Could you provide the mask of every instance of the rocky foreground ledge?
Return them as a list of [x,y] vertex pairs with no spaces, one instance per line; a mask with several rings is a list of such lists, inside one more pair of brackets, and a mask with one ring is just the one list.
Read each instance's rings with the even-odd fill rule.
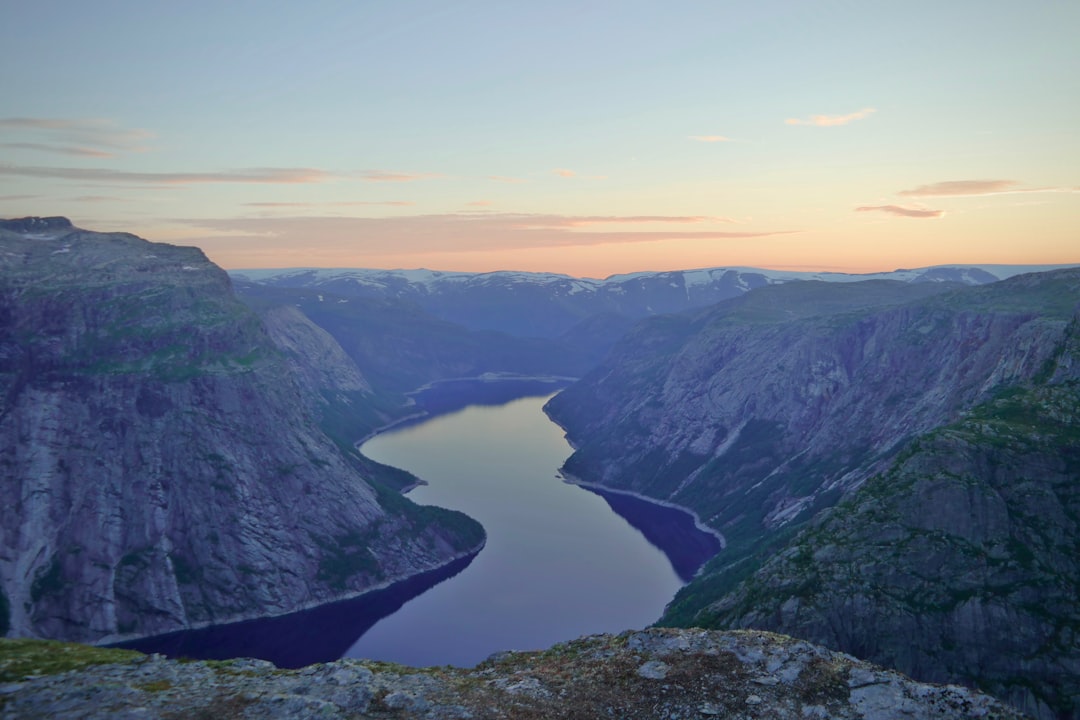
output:
[[1025,716],[987,696],[967,688],[917,683],[901,675],[790,637],[765,632],[652,629],[643,631],[588,637],[539,652],[497,654],[473,669],[441,667],[420,669],[362,660],[345,660],[286,671],[260,660],[188,662],[124,651],[24,640],[0,640],[0,718],[431,718],[436,719],[675,718],[909,719],[978,718],[1011,719]]

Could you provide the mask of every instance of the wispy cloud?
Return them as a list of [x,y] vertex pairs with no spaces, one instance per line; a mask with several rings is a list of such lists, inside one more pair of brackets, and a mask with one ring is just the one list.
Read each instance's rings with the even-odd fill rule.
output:
[[486,177],[491,180],[503,183],[518,184],[528,182],[522,178],[495,175],[491,175]]
[[19,195],[0,195],[0,201],[7,202],[19,202],[29,200],[38,199],[42,196],[25,194]]
[[[111,120],[94,118],[62,118],[9,117],[0,119],[0,133],[7,135],[29,135],[36,139],[12,143],[20,148],[71,155],[78,155],[90,157],[109,157],[118,153],[141,152],[147,150],[146,143],[154,137],[153,133],[143,129],[123,127]],[[47,142],[39,142],[40,138]]]
[[474,207],[487,207],[493,205],[493,202],[490,200],[477,200],[466,203],[467,206]]
[[438,173],[420,173],[404,172],[381,170],[366,170],[361,173],[361,178],[366,181],[371,182],[410,182],[441,177],[443,176]]
[[334,202],[247,202],[242,204],[248,207],[271,208],[300,208],[333,207],[374,206],[411,206],[416,203],[409,201],[336,201]]
[[66,199],[74,202],[95,203],[126,202],[131,202],[131,198],[125,198],[112,196],[94,195],[83,195]]
[[957,181],[947,181],[924,185],[908,190],[900,191],[897,195],[912,197],[943,196],[966,196],[996,194],[1014,189],[1019,183],[1013,180],[959,180]]
[[564,168],[558,168],[551,171],[554,175],[569,179],[592,180],[605,180],[609,177],[605,175],[581,175],[576,171]]
[[91,148],[30,142],[7,142],[0,143],[0,147],[11,149],[29,150],[68,156],[100,158],[110,158],[116,155],[113,153]]
[[692,140],[708,143],[733,142],[733,140],[725,136],[717,135],[697,135],[693,136],[687,136]]
[[846,125],[852,122],[863,119],[876,112],[876,108],[865,108],[855,112],[843,115],[813,115],[806,119],[792,118],[785,120],[785,123],[789,125],[805,125],[823,127],[829,127]]
[[197,184],[303,184],[329,182],[339,177],[326,171],[310,168],[254,168],[200,173],[124,171],[104,168],[81,168],[59,167],[21,166],[0,164],[0,175],[97,182],[123,182],[174,185]]
[[607,224],[697,224],[710,222],[721,223],[732,223],[736,221],[726,217],[716,216],[583,216],[542,215],[525,214],[516,216],[506,215],[507,218],[516,217],[521,218],[522,227],[543,227],[552,228],[563,227],[568,228]]
[[878,206],[862,206],[855,208],[855,212],[881,212],[898,216],[916,218],[940,218],[946,213],[942,210],[926,209],[905,207],[897,205],[880,205]]
[[1011,180],[957,180],[940,182],[921,186],[912,189],[900,191],[897,195],[907,197],[956,197],[1032,193],[1080,193],[1080,187],[1023,187],[1019,181]]
[[[308,247],[311,237],[318,237],[326,253],[352,257],[385,254],[390,247],[397,254],[416,254],[430,252],[461,252],[535,248],[550,248],[691,239],[723,241],[791,234],[792,230],[732,231],[706,227],[711,218],[668,216],[575,216],[498,213],[478,211],[448,214],[374,218],[311,217],[307,216],[230,218],[179,221],[192,227],[195,234],[185,240],[206,247],[227,248],[249,240],[270,257],[298,247]],[[641,224],[645,223],[702,224],[703,228],[694,230],[656,228],[597,230],[588,227],[599,224]],[[243,251],[250,258],[251,247]]]

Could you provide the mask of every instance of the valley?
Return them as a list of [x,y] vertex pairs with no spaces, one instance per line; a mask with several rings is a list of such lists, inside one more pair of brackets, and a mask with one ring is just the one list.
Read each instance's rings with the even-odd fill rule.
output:
[[[489,519],[436,493],[438,468],[412,464],[415,445],[384,455],[376,447],[464,414],[467,426],[510,405],[467,408],[480,394],[451,382],[461,378],[581,378],[545,402],[546,428],[521,430],[525,438],[564,443],[549,459],[519,461],[563,491],[581,494],[603,511],[576,522],[591,529],[613,519],[626,531],[642,511],[622,504],[632,494],[692,510],[725,546],[684,588],[671,553],[650,556],[667,574],[624,580],[651,608],[619,623],[780,631],[933,682],[958,682],[990,693],[1039,719],[1078,718],[1076,597],[1080,594],[1076,410],[1080,371],[1080,269],[1027,273],[984,266],[907,270],[875,277],[804,275],[739,268],[618,276],[600,281],[534,274],[295,270],[227,275],[196,250],[75,228],[63,218],[29,218],[0,223],[0,369],[3,493],[16,500],[1,511],[0,612],[5,635],[110,643],[331,607],[412,577],[429,599],[498,556],[492,540],[504,511]],[[681,545],[688,533],[642,529],[641,547]],[[508,559],[539,573],[528,544]],[[558,481],[556,471],[599,490],[598,496]],[[398,428],[357,449],[355,442],[396,423]],[[573,580],[542,582],[565,598]],[[415,392],[423,386],[448,390],[444,401]],[[615,607],[580,593],[584,605]],[[577,620],[584,607],[554,612]],[[575,529],[547,523],[572,541]],[[521,640],[532,649],[555,639]],[[582,627],[565,633],[623,629]]]

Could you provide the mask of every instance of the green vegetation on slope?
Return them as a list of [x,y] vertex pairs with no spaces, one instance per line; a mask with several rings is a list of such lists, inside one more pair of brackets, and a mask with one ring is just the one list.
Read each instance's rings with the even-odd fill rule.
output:
[[53,675],[94,665],[129,662],[145,655],[137,651],[105,648],[47,640],[0,638],[0,682],[16,682],[27,676]]
[[719,628],[752,627],[784,632],[896,668],[920,679],[969,683],[1025,708],[1031,701],[1062,717],[1073,717],[1080,706],[1080,683],[1071,669],[1080,659],[1080,610],[1075,603],[1080,586],[1080,382],[1003,390],[993,399],[973,409],[963,420],[927,434],[910,444],[888,471],[875,477],[787,543],[773,549],[773,555],[739,585],[720,585],[721,578],[687,592],[698,604],[719,589],[728,592],[699,613],[686,603],[673,605],[663,622]]

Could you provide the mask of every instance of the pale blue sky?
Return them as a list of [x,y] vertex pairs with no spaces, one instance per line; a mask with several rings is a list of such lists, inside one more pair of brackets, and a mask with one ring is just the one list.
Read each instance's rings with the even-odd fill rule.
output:
[[947,262],[1080,262],[1080,3],[1056,1],[583,3],[427,2],[97,2],[0,0],[0,217],[63,213],[87,228],[128,230],[153,239],[198,244],[225,266],[323,265],[555,270],[594,276],[649,268],[736,264],[875,270]]

